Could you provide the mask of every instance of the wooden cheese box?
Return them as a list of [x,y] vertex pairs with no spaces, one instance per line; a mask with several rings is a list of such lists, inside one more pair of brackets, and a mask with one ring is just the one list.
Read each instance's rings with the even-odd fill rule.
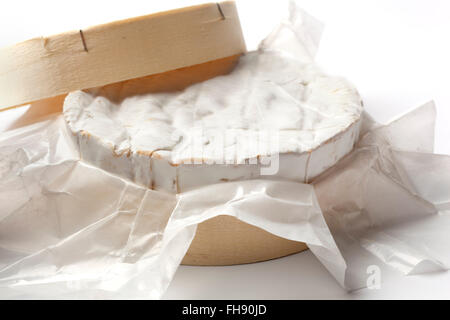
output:
[[[0,50],[0,111],[27,106],[27,110],[8,130],[35,122],[43,115],[61,111],[65,95],[74,90],[94,90],[98,94],[104,94],[119,100],[129,95],[153,92],[180,90],[191,84],[230,72],[246,49],[235,4],[231,1],[200,5],[128,19],[47,37],[35,38]],[[307,249],[305,244],[280,238],[230,216],[219,216],[198,225],[197,233],[183,261],[186,265],[228,265],[257,262],[281,257]]]

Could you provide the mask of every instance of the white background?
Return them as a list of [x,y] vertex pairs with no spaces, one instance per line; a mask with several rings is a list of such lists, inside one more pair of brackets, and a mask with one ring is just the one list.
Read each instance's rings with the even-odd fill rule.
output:
[[[450,155],[450,0],[299,0],[302,7],[326,25],[317,59],[322,68],[329,73],[345,76],[357,86],[364,101],[366,110],[379,122],[385,122],[430,100],[435,100],[437,107],[436,152]],[[260,263],[229,267],[180,267],[165,296],[169,299],[279,299],[303,299],[420,298],[450,298],[450,272],[406,277],[401,275],[387,279],[382,277],[382,287],[378,290],[363,289],[352,293],[346,293],[314,257],[310,251],[279,259]],[[159,1],[131,0],[121,1],[103,0],[51,1],[47,0],[33,1],[16,0],[3,3],[0,12],[0,47],[37,36],[46,35],[96,24],[205,1]],[[237,3],[243,29],[249,49],[253,49],[260,39],[269,32],[283,12],[283,2],[278,0],[262,1],[243,0]]]

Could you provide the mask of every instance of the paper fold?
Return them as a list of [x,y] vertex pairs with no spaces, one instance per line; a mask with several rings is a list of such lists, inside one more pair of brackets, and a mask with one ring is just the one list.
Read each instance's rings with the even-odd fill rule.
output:
[[[309,184],[284,181],[252,180],[211,185],[177,195],[150,190],[83,162],[61,115],[53,115],[38,123],[0,134],[0,298],[159,298],[164,293],[195,235],[197,224],[218,215],[229,215],[281,237],[307,243],[310,249],[343,287],[349,290],[366,287],[369,270],[374,266],[385,272],[399,271],[406,274],[449,269],[450,263],[450,156],[433,154],[435,111],[434,103],[430,102],[385,125],[377,124],[366,112],[359,142],[353,151],[333,167]],[[263,41],[259,50],[271,49],[282,50],[306,61],[312,60],[317,49],[322,26],[292,2],[289,19]]]

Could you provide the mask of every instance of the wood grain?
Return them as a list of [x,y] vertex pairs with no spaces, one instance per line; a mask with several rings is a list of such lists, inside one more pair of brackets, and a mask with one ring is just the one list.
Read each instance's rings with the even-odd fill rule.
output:
[[32,39],[0,50],[0,108],[6,108],[61,95],[75,90],[91,88],[177,69],[243,53],[245,46],[235,5],[231,0],[219,3],[225,18],[223,19],[216,3],[212,3],[190,7],[100,25],[81,30],[72,31],[52,36]]
[[222,215],[206,221],[198,225],[196,235],[181,264],[188,265],[231,265],[258,262],[278,258],[302,251],[307,249],[306,244],[285,239],[274,235],[264,230],[241,221],[234,217]]

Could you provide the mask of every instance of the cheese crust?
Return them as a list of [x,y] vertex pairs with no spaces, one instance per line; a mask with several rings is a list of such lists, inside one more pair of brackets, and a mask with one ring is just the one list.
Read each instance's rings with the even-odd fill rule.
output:
[[[236,67],[230,74],[216,77],[190,86],[181,91],[154,93],[130,96],[118,101],[107,96],[80,91],[73,92],[66,97],[63,109],[65,120],[76,138],[83,159],[103,169],[154,189],[172,192],[182,192],[199,186],[226,181],[261,178],[287,179],[306,183],[330,167],[351,150],[358,137],[362,110],[361,99],[355,88],[343,78],[327,76],[314,64],[305,64],[286,54],[275,51],[256,51],[242,56]],[[266,175],[262,169],[272,166],[277,160],[277,168]]]

